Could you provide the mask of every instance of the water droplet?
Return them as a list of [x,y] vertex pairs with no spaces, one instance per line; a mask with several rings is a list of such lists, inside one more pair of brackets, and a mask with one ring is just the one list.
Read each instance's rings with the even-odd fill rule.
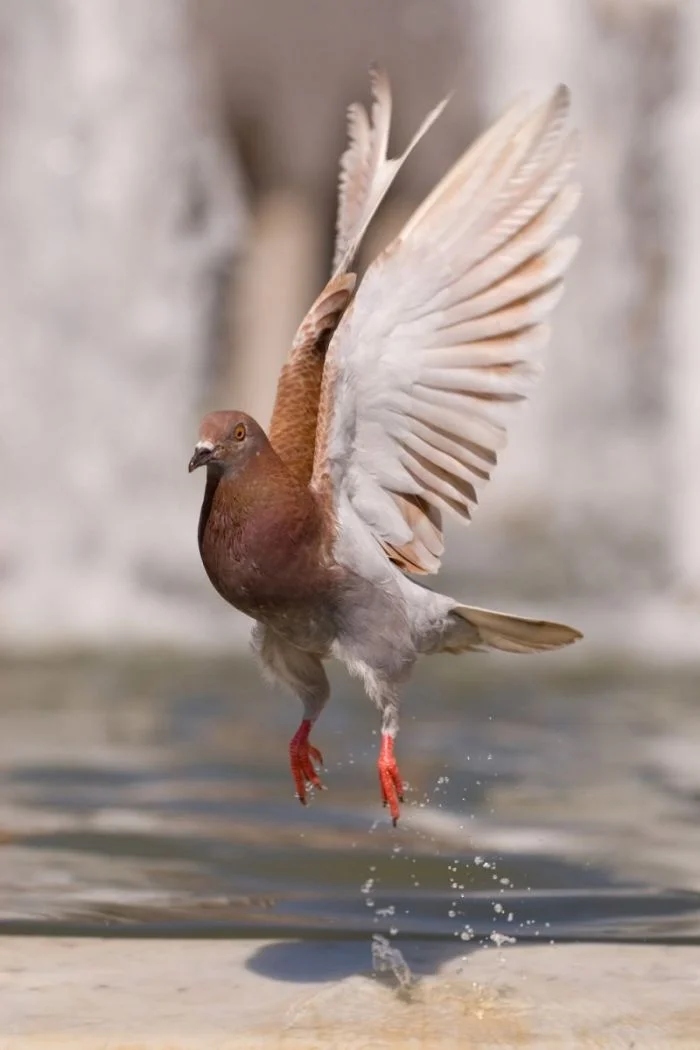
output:
[[514,937],[493,931],[490,935],[489,939],[498,947],[508,944],[516,944],[518,940]]

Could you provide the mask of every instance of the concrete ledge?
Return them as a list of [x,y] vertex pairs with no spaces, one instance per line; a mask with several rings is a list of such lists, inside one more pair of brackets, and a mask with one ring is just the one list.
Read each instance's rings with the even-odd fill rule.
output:
[[370,945],[366,942],[159,941],[8,938],[0,940],[0,1050],[256,1050],[260,1048],[339,1048],[462,1050],[466,1048],[623,1048],[662,1050],[700,1046],[700,947],[570,945],[472,949],[446,963],[445,945],[406,943],[401,948],[418,980],[407,994],[370,975]]

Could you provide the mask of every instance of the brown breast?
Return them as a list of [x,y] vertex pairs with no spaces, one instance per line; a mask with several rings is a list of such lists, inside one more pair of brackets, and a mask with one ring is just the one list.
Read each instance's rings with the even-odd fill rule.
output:
[[204,567],[215,589],[229,602],[242,611],[264,621],[293,613],[303,616],[305,608],[318,604],[332,589],[335,572],[324,552],[324,524],[320,507],[311,492],[297,481],[270,446],[234,476],[210,470],[200,517],[199,544]]

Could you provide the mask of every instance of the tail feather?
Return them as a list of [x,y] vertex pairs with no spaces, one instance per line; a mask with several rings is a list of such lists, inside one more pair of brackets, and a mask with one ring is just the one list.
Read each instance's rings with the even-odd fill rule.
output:
[[457,653],[482,646],[502,651],[521,654],[550,651],[573,643],[583,637],[579,631],[571,627],[554,622],[530,619],[469,606],[455,606],[452,611],[453,630],[447,634],[443,651]]

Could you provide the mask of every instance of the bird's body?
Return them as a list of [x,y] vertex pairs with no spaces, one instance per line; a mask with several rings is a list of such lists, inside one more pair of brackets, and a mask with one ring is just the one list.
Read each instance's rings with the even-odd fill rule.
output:
[[[468,519],[479,487],[488,479],[506,435],[500,413],[522,398],[533,369],[531,358],[547,339],[545,320],[555,302],[575,244],[557,235],[577,200],[569,181],[573,147],[564,125],[568,98],[563,89],[535,113],[516,108],[469,150],[370,269],[354,297],[355,276],[348,272],[362,235],[401,162],[386,160],[390,100],[386,81],[377,76],[371,126],[362,109],[351,110],[351,144],[342,161],[336,273],[303,322],[281,376],[269,439],[256,422],[242,412],[213,412],[204,419],[190,468],[207,464],[207,481],[199,528],[199,547],[207,575],[223,598],[254,619],[253,644],[268,674],[292,688],[304,704],[304,719],[289,748],[298,797],[305,802],[307,783],[321,785],[313,762],[321,759],[307,738],[330,693],[322,661],[334,656],[360,677],[383,716],[379,767],[382,795],[396,822],[402,787],[392,750],[398,725],[399,691],[420,655],[494,648],[512,652],[546,651],[581,637],[571,627],[472,608],[416,583],[409,574],[436,572],[442,552],[441,509]],[[438,115],[429,116],[411,147]]]

